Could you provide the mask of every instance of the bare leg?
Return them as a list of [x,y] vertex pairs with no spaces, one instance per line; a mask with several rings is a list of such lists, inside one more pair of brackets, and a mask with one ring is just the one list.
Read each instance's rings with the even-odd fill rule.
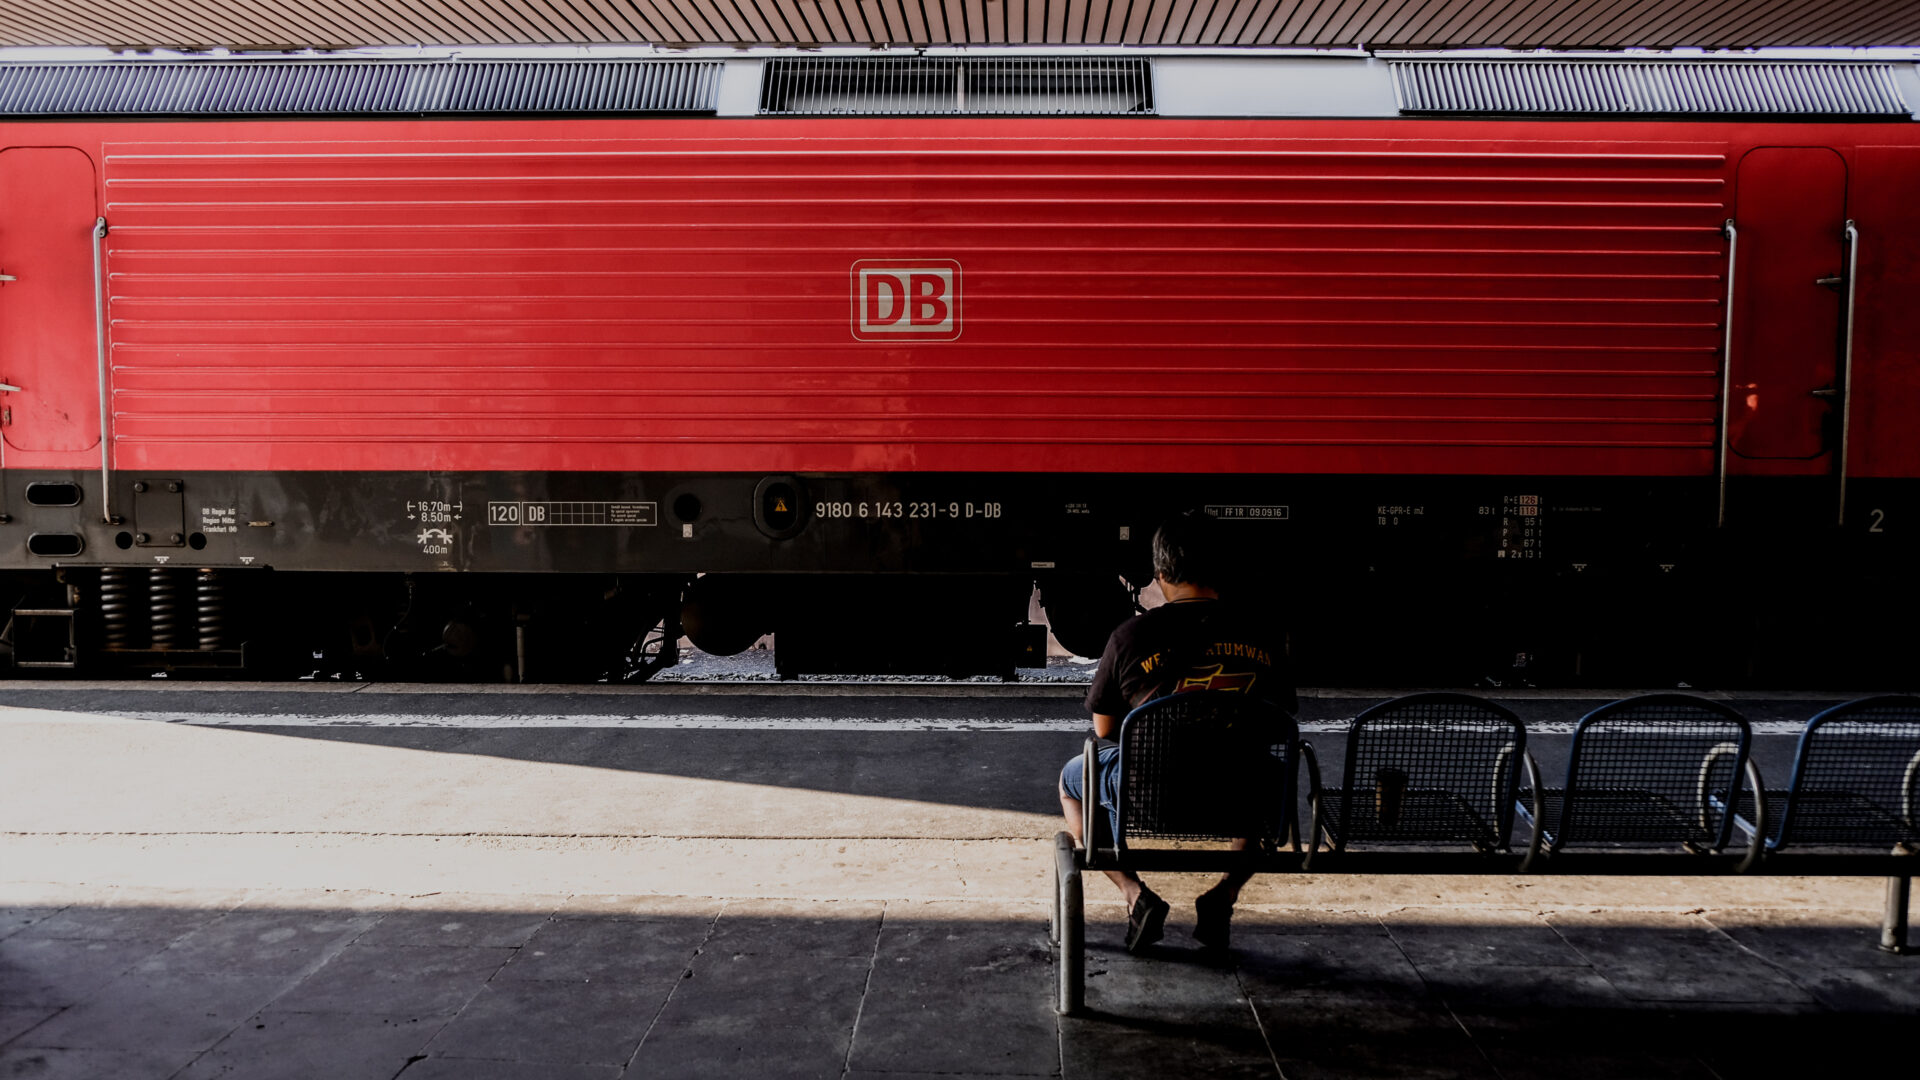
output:
[[[1082,835],[1083,806],[1080,800],[1073,798],[1061,787],[1058,792],[1066,824],[1066,829],[1073,838],[1077,846],[1085,847],[1085,839]],[[1144,886],[1140,878],[1129,871],[1106,870],[1105,874],[1122,892],[1127,907],[1131,911]]]

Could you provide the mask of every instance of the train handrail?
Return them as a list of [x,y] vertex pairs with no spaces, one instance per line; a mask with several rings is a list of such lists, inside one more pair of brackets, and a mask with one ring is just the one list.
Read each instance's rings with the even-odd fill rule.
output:
[[1719,428],[1720,442],[1717,467],[1718,491],[1717,527],[1724,527],[1726,522],[1728,449],[1730,441],[1731,369],[1734,316],[1734,295],[1737,260],[1738,232],[1734,218],[1727,218],[1723,225],[1723,235],[1728,239],[1727,285],[1724,312],[1725,325],[1723,343],[1721,411]]
[[97,365],[98,369],[103,521],[110,525],[116,522],[111,510],[109,403],[108,376],[108,347],[107,343],[104,240],[108,232],[107,219],[98,216],[92,230]]
[[1855,293],[1860,233],[1853,218],[1845,222],[1844,231],[1848,246],[1848,260],[1846,276],[1846,296],[1842,342],[1843,347],[1841,381],[1841,426],[1838,462],[1838,525],[1844,527],[1846,519],[1846,511],[1852,384],[1853,343],[1855,322]]

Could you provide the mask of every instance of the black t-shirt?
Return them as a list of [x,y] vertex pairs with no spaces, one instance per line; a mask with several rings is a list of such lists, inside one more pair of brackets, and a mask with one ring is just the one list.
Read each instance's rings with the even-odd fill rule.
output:
[[1113,631],[1096,669],[1086,701],[1089,712],[1121,717],[1143,702],[1169,694],[1197,690],[1233,690],[1252,694],[1295,714],[1297,697],[1287,666],[1284,637],[1272,621],[1222,599],[1195,599],[1166,604],[1126,621]]

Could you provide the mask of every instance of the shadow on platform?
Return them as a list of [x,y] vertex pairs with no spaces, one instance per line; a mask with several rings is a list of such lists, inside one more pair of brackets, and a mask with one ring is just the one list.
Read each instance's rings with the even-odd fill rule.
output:
[[1056,1020],[1043,906],[1027,903],[723,900],[678,897],[404,898],[373,894],[188,894],[101,889],[89,903],[8,908],[0,925],[0,1076],[141,1080],[339,1080],[664,1077],[1163,1076],[1504,1078],[1801,1076],[1861,1073],[1881,1052],[1907,1044],[1920,999],[1920,959],[1879,953],[1872,928],[1805,912],[1409,911],[1382,916],[1274,909],[1242,912],[1230,961],[1197,952],[1176,916],[1167,941],[1140,958],[1119,951],[1116,910],[1097,907],[1089,945],[1088,1015]]

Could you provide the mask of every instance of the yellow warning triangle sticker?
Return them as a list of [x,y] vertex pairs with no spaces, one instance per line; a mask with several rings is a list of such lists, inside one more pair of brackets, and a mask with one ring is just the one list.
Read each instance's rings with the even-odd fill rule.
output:
[[774,510],[775,513],[784,513],[788,511],[786,504],[784,499],[776,499],[776,504]]

